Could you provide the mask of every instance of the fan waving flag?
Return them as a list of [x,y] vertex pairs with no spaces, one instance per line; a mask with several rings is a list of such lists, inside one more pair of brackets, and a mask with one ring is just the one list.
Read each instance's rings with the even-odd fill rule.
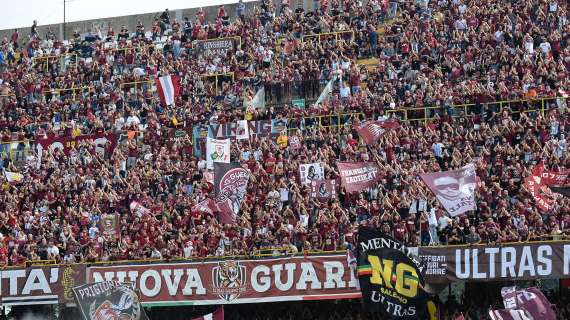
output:
[[359,135],[362,137],[366,144],[372,144],[376,142],[387,130],[400,128],[400,123],[396,120],[387,120],[385,121],[369,121],[363,122],[356,126],[355,128]]
[[194,318],[193,320],[224,320],[224,313],[223,306],[219,308],[212,313],[207,314],[201,317]]
[[180,95],[180,90],[179,79],[177,76],[169,75],[156,78],[155,81],[160,98],[162,104],[166,106],[174,104],[176,97]]

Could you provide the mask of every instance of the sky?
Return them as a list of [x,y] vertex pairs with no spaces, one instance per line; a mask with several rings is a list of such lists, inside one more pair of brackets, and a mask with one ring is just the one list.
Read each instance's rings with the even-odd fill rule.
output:
[[[68,22],[111,17],[158,12],[163,11],[166,7],[170,10],[187,8],[204,7],[238,2],[238,0],[121,0],[66,0],[66,19]],[[55,24],[63,22],[63,0],[18,0],[14,1],[10,1],[9,9],[0,10],[0,30],[15,28],[28,27],[32,25],[33,20],[37,20],[39,25]],[[244,0],[245,3],[253,0]]]

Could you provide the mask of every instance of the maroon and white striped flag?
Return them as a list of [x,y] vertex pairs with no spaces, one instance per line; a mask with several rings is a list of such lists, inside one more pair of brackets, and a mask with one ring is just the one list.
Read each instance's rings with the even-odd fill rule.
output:
[[524,310],[516,309],[507,310],[503,309],[499,309],[501,310],[489,310],[489,315],[492,320],[531,320],[533,319],[529,317]]
[[387,130],[400,128],[400,123],[396,120],[387,120],[385,121],[369,121],[363,122],[356,126],[355,128],[359,135],[362,137],[366,144],[372,144],[376,142]]
[[174,104],[176,97],[180,95],[180,91],[179,78],[173,75],[168,75],[156,78],[155,81],[162,105],[166,106]]
[[224,320],[224,313],[223,306],[217,309],[212,313],[207,314],[203,316],[192,319],[195,320]]

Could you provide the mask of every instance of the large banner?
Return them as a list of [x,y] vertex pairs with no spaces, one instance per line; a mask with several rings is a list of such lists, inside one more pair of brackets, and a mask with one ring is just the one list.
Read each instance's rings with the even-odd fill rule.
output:
[[214,163],[229,163],[230,161],[231,150],[230,147],[230,139],[223,139],[223,140],[207,138],[206,154],[207,168],[212,170],[214,167]]
[[493,281],[508,280],[513,281],[552,278],[570,278],[570,241],[552,241],[554,242],[524,243],[515,243],[492,246],[488,245],[482,246],[425,247],[418,247],[419,257],[425,262],[427,268],[425,274],[427,282],[441,283],[458,281]]
[[441,204],[452,217],[463,214],[468,211],[476,209],[475,201],[476,175],[474,164],[471,163],[457,170],[420,174],[422,179],[433,193]]
[[132,283],[123,283],[116,281],[105,281],[96,283],[78,286],[73,288],[76,302],[80,310],[84,320],[120,320],[124,319],[135,320],[144,320],[148,319],[136,293]]
[[324,180],[324,169],[321,163],[310,163],[308,164],[303,164],[299,165],[299,172],[300,180],[301,184],[306,185],[310,185],[312,181],[317,180]]
[[329,256],[315,256],[307,258],[300,256],[259,260],[231,260],[211,262],[116,265],[90,267],[88,273],[88,283],[114,280],[122,282],[133,282],[139,290],[141,302],[148,305],[176,305],[183,304],[206,305],[236,303],[251,303],[281,301],[360,298],[360,292],[356,288],[356,280],[347,264],[346,255],[333,255]]
[[428,293],[424,290],[425,284],[422,273],[423,269],[421,262],[401,243],[375,229],[361,227],[358,232],[357,258],[358,262],[358,276],[364,305],[368,311],[380,312],[390,319],[423,319],[426,312]]
[[208,40],[198,41],[193,42],[193,49],[197,53],[208,57],[213,56],[219,56],[226,57],[228,52],[234,52],[237,47],[239,43],[239,37],[233,38],[224,38]]
[[[243,122],[230,122],[232,123],[204,125],[197,125],[193,127],[193,134],[194,156],[200,156],[205,150],[207,137],[218,139],[223,139],[228,138],[235,141],[243,132]],[[253,138],[268,137],[277,138],[283,130],[287,128],[288,123],[288,119],[275,119],[273,120],[247,121],[248,131],[248,136]]]
[[41,158],[44,150],[49,150],[53,152],[54,149],[59,149],[67,155],[69,155],[72,149],[79,150],[80,146],[87,146],[87,150],[91,152],[94,151],[101,154],[107,150],[105,149],[112,150],[117,146],[118,138],[116,134],[112,133],[96,133],[98,134],[82,135],[74,137],[70,136],[63,136],[59,137],[51,136],[44,139],[40,138],[36,140],[36,147],[39,158]]
[[249,172],[237,163],[226,164],[224,163],[214,163],[214,175],[215,201],[217,209],[220,211],[220,222],[225,223],[233,223],[239,212],[243,201],[247,192],[247,188],[249,180]]
[[69,303],[73,303],[74,300],[72,288],[77,285],[85,283],[86,273],[86,267],[83,265],[61,265],[50,267],[39,267],[4,269],[0,271],[1,305],[27,305]]
[[374,185],[379,179],[377,174],[379,169],[375,163],[367,162],[350,163],[348,162],[337,162],[337,166],[341,177],[341,182],[348,193],[358,192]]

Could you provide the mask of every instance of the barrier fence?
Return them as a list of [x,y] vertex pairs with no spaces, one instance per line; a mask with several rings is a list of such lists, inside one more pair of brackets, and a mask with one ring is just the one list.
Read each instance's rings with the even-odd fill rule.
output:
[[[568,97],[547,97],[545,98],[518,100],[501,101],[479,104],[469,104],[455,105],[447,107],[433,107],[411,108],[392,110],[385,111],[389,115],[395,115],[405,122],[420,122],[427,123],[436,119],[436,115],[440,115],[445,112],[450,113],[452,117],[458,117],[462,116],[471,117],[482,112],[489,110],[497,112],[508,111],[515,114],[524,113],[534,113],[543,115],[551,109],[564,106],[568,102]],[[364,114],[359,112],[335,114],[313,116],[307,116],[288,119],[288,131],[303,130],[312,126],[329,128],[350,125],[354,119],[365,120]],[[0,143],[0,155],[2,158],[9,156],[12,161],[17,162],[23,160],[26,156],[31,155],[34,142],[33,140],[28,140],[24,141],[18,141],[4,142]],[[121,86],[130,85],[136,88],[140,85],[147,85],[152,86],[152,80],[124,83]],[[90,89],[90,87],[84,87],[80,88],[60,89],[54,89],[45,92],[65,92],[69,91],[74,92],[80,90]]]

